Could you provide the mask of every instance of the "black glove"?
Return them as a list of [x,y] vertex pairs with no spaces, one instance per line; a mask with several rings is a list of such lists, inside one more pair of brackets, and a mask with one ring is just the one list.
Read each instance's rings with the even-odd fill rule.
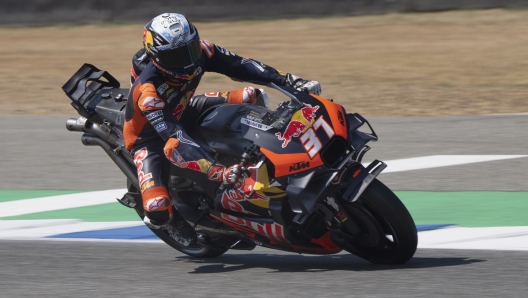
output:
[[286,85],[290,86],[300,91],[302,91],[306,92],[310,94],[320,95],[321,91],[321,87],[319,82],[312,80],[303,80],[303,79],[292,74],[288,73],[286,76]]

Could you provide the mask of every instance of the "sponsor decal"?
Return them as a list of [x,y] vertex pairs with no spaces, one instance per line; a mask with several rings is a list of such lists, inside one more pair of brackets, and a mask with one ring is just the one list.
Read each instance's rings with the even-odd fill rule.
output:
[[155,183],[154,180],[151,179],[145,182],[141,185],[141,193],[145,192],[148,189],[154,186]]
[[238,213],[241,213],[251,215],[258,215],[258,214],[245,210],[245,208],[239,203],[246,200],[246,196],[241,192],[237,190],[231,189],[228,190],[224,191],[223,195],[222,196],[221,203],[224,209],[234,211]]
[[145,211],[149,212],[161,210],[165,210],[170,204],[169,200],[167,198],[163,197],[157,197],[147,201],[145,205]]
[[339,123],[343,126],[345,126],[345,121],[343,115],[344,114],[340,111],[338,111],[338,117]]
[[203,49],[209,59],[210,58],[214,55],[214,47],[212,43],[206,40],[201,40],[201,48]]
[[159,110],[163,109],[165,106],[165,102],[161,99],[156,97],[148,96],[140,102],[140,107],[142,111]]
[[235,54],[226,49],[221,47],[217,45],[215,45],[216,49],[223,54],[226,54],[224,55],[231,56],[229,55],[235,56]]
[[143,160],[148,156],[148,152],[146,148],[143,148],[139,150],[134,154],[134,162],[136,166],[138,175],[138,181],[140,186],[142,186],[148,179],[152,179],[152,173],[147,173],[146,175],[143,171]]
[[168,96],[172,94],[175,90],[172,86],[171,88],[166,90],[165,95],[165,96],[169,97]]
[[157,111],[155,111],[146,115],[147,120],[149,120],[149,121],[153,119],[158,117],[162,117],[163,115],[163,111],[159,110]]
[[179,121],[185,108],[185,106],[181,103],[176,106],[176,108],[172,111],[172,115]]
[[308,162],[298,162],[296,163],[295,163],[289,168],[289,172],[298,171],[302,169],[308,168],[310,167],[310,163]]
[[163,94],[169,87],[170,86],[166,83],[163,84],[157,88],[157,91],[159,95],[163,95]]
[[334,184],[338,184],[340,183],[344,173],[347,169],[347,165],[348,166],[353,163],[353,160],[348,160],[345,165],[338,173],[334,178],[331,183]]
[[262,224],[244,219],[238,218],[234,216],[223,213],[221,213],[221,218],[227,221],[235,224],[242,227],[248,228],[272,240],[276,240],[289,243],[289,242],[284,236],[284,227],[281,225],[276,223],[270,224],[265,224],[267,223]]
[[179,94],[177,91],[174,91],[167,95],[167,103],[170,103],[172,100],[173,99]]
[[272,127],[264,124],[253,121],[246,118],[241,118],[241,122],[242,124],[250,126],[260,130],[267,131],[271,129]]
[[253,121],[261,123],[263,120],[257,117],[251,116],[252,115],[247,115],[246,118],[252,121]]
[[203,94],[207,97],[217,97],[219,96],[219,92],[210,92]]
[[304,107],[294,113],[284,132],[281,134],[280,132],[275,134],[282,143],[282,148],[285,148],[291,141],[294,137],[298,137],[302,134],[306,132],[312,125],[314,123],[314,119],[316,115],[316,111],[320,108],[317,104],[314,108],[309,104],[304,103]]
[[326,203],[336,210],[337,211],[339,211],[339,207],[337,203],[336,203],[334,198],[332,197],[327,197],[326,199]]
[[224,179],[222,179],[222,174],[224,173],[225,167],[221,166],[213,166],[214,168],[209,171],[212,171],[208,173],[208,179],[214,181],[220,182]]
[[151,125],[154,125],[164,120],[164,119],[160,117],[161,118],[157,118],[155,119],[150,121]]
[[345,222],[348,218],[346,216],[343,212],[338,212],[337,216],[341,222]]
[[159,23],[166,29],[175,24],[178,24],[179,22],[178,18],[176,16],[169,14],[165,14],[161,16],[164,19]]
[[203,161],[204,160],[194,161],[185,161],[181,155],[180,155],[176,149],[174,149],[173,154],[173,156],[167,155],[167,153],[166,152],[166,156],[171,163],[180,168],[186,168],[197,171],[201,172],[200,164],[199,161]]
[[161,122],[155,125],[154,126],[155,129],[158,133],[163,131],[167,129],[167,126],[165,122],[163,122],[165,121]]

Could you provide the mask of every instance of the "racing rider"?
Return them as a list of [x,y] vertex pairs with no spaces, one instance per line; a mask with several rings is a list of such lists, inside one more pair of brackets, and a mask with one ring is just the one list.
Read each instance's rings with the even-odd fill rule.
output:
[[158,228],[173,219],[173,208],[166,186],[166,180],[169,175],[169,162],[181,168],[186,168],[204,173],[211,180],[229,184],[237,184],[241,178],[241,166],[237,164],[227,167],[217,163],[197,144],[192,140],[186,132],[192,129],[193,120],[209,107],[221,103],[255,103],[258,99],[266,101],[265,93],[250,86],[227,92],[216,92],[193,96],[204,72],[215,72],[223,74],[237,81],[244,81],[264,85],[272,82],[278,85],[287,85],[306,92],[319,95],[321,91],[318,81],[304,80],[292,74],[279,72],[275,69],[256,60],[244,58],[206,40],[200,40],[197,29],[182,14],[166,13],[153,18],[144,28],[143,41],[144,48],[135,55],[132,62],[131,76],[132,84],[125,114],[124,135],[126,147],[134,157],[145,213],[144,221],[149,227]]

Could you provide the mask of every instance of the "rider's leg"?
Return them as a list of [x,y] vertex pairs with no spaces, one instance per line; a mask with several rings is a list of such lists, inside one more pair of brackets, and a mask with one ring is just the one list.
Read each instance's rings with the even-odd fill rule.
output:
[[180,121],[188,132],[192,130],[195,120],[206,110],[216,105],[224,103],[256,103],[257,94],[256,89],[250,86],[247,86],[236,90],[220,92],[211,92],[193,96],[191,99],[189,104],[184,111]]
[[172,219],[172,204],[166,186],[166,180],[169,174],[169,162],[166,158],[163,151],[164,142],[160,137],[160,141],[154,141],[145,146],[138,146],[132,150],[137,171],[140,188],[145,214],[153,225],[161,225],[168,222]]

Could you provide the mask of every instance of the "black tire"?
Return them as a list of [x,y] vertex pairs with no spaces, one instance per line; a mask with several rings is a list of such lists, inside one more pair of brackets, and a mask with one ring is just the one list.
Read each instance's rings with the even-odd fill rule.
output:
[[[217,257],[225,253],[229,249],[214,249],[195,242],[192,246],[185,246],[174,239],[166,230],[160,229],[150,229],[155,235],[167,244],[173,248],[183,253],[193,257],[200,258],[212,258]],[[136,211],[143,221],[142,208],[139,212],[136,206]]]
[[193,257],[200,258],[212,258],[217,257],[225,253],[229,249],[218,250],[196,243],[193,245],[188,247],[184,246],[178,242],[173,238],[167,232],[163,230],[157,230],[151,229],[151,231],[163,241],[175,249],[183,253]]
[[415,252],[417,247],[418,238],[415,224],[407,209],[395,194],[379,180],[375,179],[356,202],[351,203],[347,202],[343,204],[356,224],[360,227],[362,231],[361,236],[355,238],[353,241],[339,244],[344,249],[356,255],[373,263],[380,264],[402,264],[411,259]]

